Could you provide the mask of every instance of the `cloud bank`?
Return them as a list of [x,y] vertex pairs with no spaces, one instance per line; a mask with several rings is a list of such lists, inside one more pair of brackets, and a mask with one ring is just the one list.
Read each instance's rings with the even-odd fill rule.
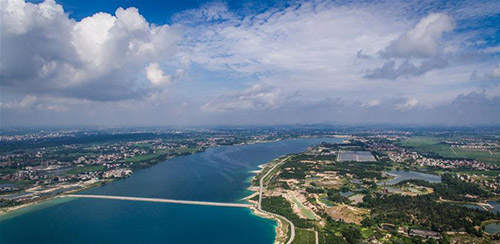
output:
[[[349,123],[369,122],[479,124],[498,124],[500,66],[498,46],[498,26],[490,25],[500,18],[500,6],[494,1],[458,1],[452,6],[439,2],[431,4],[393,1],[368,3],[364,2],[301,1],[272,4],[266,9],[233,9],[223,2],[202,3],[200,7],[176,13],[168,24],[159,25],[148,22],[147,16],[138,9],[117,7],[114,13],[99,12],[76,21],[62,6],[51,0],[36,4],[18,0],[0,1],[0,56],[0,99],[1,125],[16,125],[32,121],[48,124],[166,124],[269,123],[321,122],[326,121]],[[476,116],[464,116],[467,112]]]
[[[168,25],[158,26],[148,23],[136,8],[117,9],[114,15],[98,13],[78,21],[69,18],[61,6],[50,0],[37,4],[9,0],[1,2],[1,39],[2,61],[0,68],[0,77],[4,88],[10,91],[66,97],[71,97],[99,101],[112,101],[130,99],[146,96],[154,90],[156,85],[169,83],[167,76],[163,74],[157,62],[167,62],[176,53],[176,44],[180,38],[179,31]],[[143,74],[147,66],[148,80],[144,79],[138,74]]]

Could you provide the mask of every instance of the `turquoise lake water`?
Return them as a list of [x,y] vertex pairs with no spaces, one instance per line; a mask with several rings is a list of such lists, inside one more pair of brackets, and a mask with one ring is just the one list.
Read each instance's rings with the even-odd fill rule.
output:
[[[139,202],[98,199],[59,199],[11,213],[0,218],[0,243],[178,243],[273,243],[275,235],[275,222],[253,215],[249,209],[146,202]],[[279,156],[303,151],[308,147],[323,141],[332,142],[341,142],[337,139],[299,139],[246,145],[211,148],[204,152],[172,159],[143,170],[135,172],[131,177],[117,181],[107,185],[87,190],[84,194],[99,194],[209,201],[228,202],[240,202],[241,198],[251,193],[246,189],[249,185],[248,178],[254,174],[249,171],[258,169],[258,165],[265,163]]]

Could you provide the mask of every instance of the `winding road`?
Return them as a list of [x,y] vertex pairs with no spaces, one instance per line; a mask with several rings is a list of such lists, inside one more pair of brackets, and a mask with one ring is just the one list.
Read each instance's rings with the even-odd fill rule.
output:
[[287,243],[287,244],[291,244],[293,242],[295,235],[295,227],[293,223],[291,221],[284,217],[280,215],[268,212],[262,209],[261,205],[263,192],[263,181],[276,167],[280,166],[283,162],[289,158],[288,156],[287,158],[286,158],[282,160],[274,166],[262,177],[260,179],[259,184],[260,182],[259,191],[259,198],[257,210],[264,213],[284,220],[290,225],[290,229],[291,233],[290,238]]

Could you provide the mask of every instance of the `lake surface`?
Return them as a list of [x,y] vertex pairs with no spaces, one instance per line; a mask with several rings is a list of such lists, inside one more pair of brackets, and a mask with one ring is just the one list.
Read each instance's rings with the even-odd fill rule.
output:
[[489,224],[485,226],[485,230],[487,233],[494,234],[500,232],[500,223],[493,223]]
[[[158,243],[274,243],[276,222],[253,215],[249,209],[206,206],[183,205],[163,203],[123,201],[100,199],[77,199],[69,201],[57,200],[13,212],[0,218],[0,243]],[[250,193],[246,188],[250,185],[248,179],[254,174],[249,171],[258,169],[259,165],[285,154],[300,152],[310,146],[324,141],[331,142],[338,142],[342,140],[331,138],[327,139],[311,139],[289,140],[257,144],[211,148],[204,152],[175,158],[145,169],[135,172],[131,177],[117,181],[107,185],[87,190],[84,194],[99,194],[225,202],[238,202]]]
[[490,201],[491,202],[487,202],[494,208],[490,210],[491,212],[495,213],[499,213],[500,211],[500,202]]
[[[410,179],[419,180],[425,180],[432,183],[437,183],[441,182],[441,176],[412,171],[390,170],[392,171],[385,172],[391,175],[395,176],[395,178],[390,180],[386,181],[386,184],[391,185],[393,185],[405,180],[412,180]],[[383,182],[379,182],[378,185],[383,184]]]

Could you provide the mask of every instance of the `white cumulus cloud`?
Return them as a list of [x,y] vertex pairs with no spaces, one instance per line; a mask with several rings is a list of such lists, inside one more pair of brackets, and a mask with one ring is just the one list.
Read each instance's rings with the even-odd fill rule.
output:
[[419,104],[419,102],[416,98],[410,97],[402,99],[401,103],[395,105],[396,109],[400,110],[401,111],[406,111],[411,109],[415,107]]
[[433,13],[423,18],[417,23],[415,27],[407,32],[389,46],[388,45],[387,49],[382,53],[387,56],[406,57],[416,56],[414,57],[429,57],[437,55],[440,51],[440,40],[443,33],[452,31],[455,26],[454,22],[451,17],[443,13]]
[[[182,64],[176,55],[180,33],[178,29],[167,25],[156,25],[148,23],[136,8],[118,8],[113,15],[106,13],[97,13],[79,21],[69,18],[61,6],[53,0],[47,0],[39,4],[27,3],[21,0],[8,0],[0,2],[1,40],[2,60],[0,68],[1,87],[11,92],[75,98],[99,101],[113,101],[144,98],[153,92],[156,86],[143,85],[147,78],[143,68],[152,63],[159,62],[173,64],[172,71]],[[163,73],[155,78],[153,84],[166,83],[168,75]]]
[[215,99],[203,105],[202,109],[206,111],[218,112],[236,110],[255,110],[276,108],[284,104],[287,99],[279,88],[260,84],[256,84],[242,91],[239,91],[228,94],[222,95]]
[[146,76],[149,81],[154,85],[156,86],[160,86],[167,85],[171,83],[171,78],[169,75],[165,75],[163,71],[161,69],[159,64],[157,63],[151,63],[145,68],[146,72]]

